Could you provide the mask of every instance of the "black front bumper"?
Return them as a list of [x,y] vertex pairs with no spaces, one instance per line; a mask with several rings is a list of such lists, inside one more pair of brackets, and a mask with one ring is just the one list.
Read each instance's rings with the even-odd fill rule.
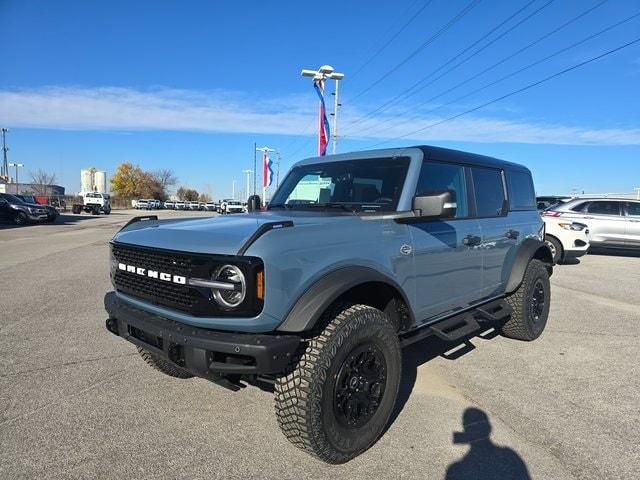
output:
[[115,292],[105,294],[104,303],[109,316],[106,323],[107,329],[117,335],[170,361],[196,375],[207,378],[214,378],[229,374],[272,374],[285,371],[300,342],[300,337],[293,335],[275,335],[225,332],[194,327],[158,316],[134,307],[118,299]]

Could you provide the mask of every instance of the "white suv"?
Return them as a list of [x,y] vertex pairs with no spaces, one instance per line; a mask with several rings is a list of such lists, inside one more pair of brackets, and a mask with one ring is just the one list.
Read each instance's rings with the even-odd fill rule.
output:
[[550,249],[553,256],[553,260],[555,264],[580,257],[586,254],[589,248],[589,241],[588,237],[589,231],[587,225],[562,218],[553,211],[543,211],[542,216],[545,223],[545,242]]

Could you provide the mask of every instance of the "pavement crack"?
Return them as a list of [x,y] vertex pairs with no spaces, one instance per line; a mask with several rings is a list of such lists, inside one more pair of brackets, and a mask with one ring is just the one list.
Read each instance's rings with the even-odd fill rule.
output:
[[125,370],[119,370],[97,381],[92,383],[87,386],[68,395],[64,395],[61,399],[42,405],[39,407],[7,419],[0,421],[0,427],[3,427],[20,420],[51,407],[61,403],[64,401],[82,394],[102,385],[125,373]]
[[137,352],[111,356],[107,356],[84,359],[56,364],[24,370],[16,372],[5,374],[0,374],[0,378],[10,377],[33,373],[63,367],[74,366],[83,364],[87,363],[96,362],[104,360],[123,358],[129,357],[137,355]]

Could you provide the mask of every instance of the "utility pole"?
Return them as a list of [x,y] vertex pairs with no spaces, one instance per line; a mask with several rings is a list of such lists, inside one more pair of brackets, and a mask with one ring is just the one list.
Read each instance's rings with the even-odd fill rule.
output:
[[[18,181],[18,168],[20,167],[24,167],[24,164],[18,163],[10,163],[9,162],[8,167],[15,167],[16,174],[15,175],[15,180],[16,186],[19,182]],[[18,187],[19,186],[15,187],[18,188]]]
[[245,197],[247,200],[250,195],[250,175],[255,172],[251,170],[243,170],[242,173],[246,174],[246,193]]
[[341,105],[339,102],[339,81],[344,78],[344,73],[335,72],[333,67],[329,65],[323,65],[318,70],[304,69],[300,72],[302,76],[313,78],[313,82],[323,82],[327,79],[335,79],[335,91],[333,92],[334,98],[334,111],[331,115],[333,116],[332,147],[332,153],[337,154],[338,110]]
[[9,176],[7,155],[8,149],[6,145],[6,134],[8,131],[8,129],[3,127],[1,129],[3,140],[3,160],[2,169],[0,172],[0,176],[4,176],[8,177]]

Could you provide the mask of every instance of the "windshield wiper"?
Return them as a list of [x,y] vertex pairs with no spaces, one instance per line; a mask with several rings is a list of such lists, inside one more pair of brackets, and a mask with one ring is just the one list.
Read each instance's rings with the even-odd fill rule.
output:
[[355,209],[351,208],[345,204],[337,202],[323,202],[325,203],[320,203],[306,204],[305,207],[308,208],[338,208],[351,213],[355,213]]
[[292,207],[291,205],[284,203],[275,203],[273,204],[269,204],[268,206],[268,210],[270,210],[276,208],[280,208],[291,209]]

